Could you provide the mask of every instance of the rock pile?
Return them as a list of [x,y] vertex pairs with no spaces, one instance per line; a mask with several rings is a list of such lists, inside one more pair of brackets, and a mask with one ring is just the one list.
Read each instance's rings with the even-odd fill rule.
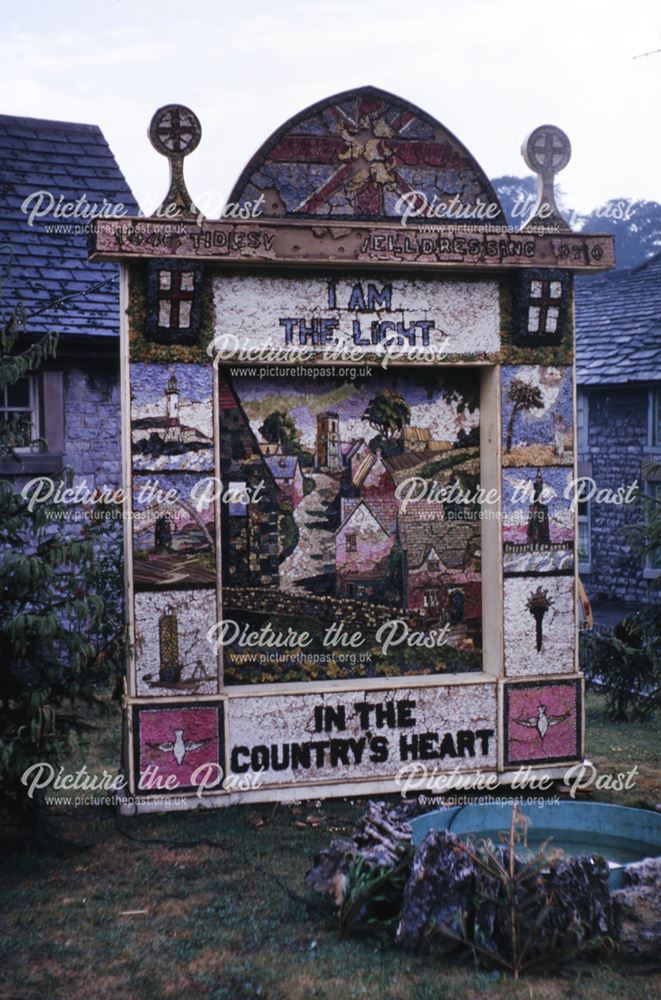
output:
[[[531,859],[518,850],[513,827],[507,844],[467,844],[447,830],[430,830],[414,852],[405,806],[392,811],[383,802],[370,802],[351,839],[336,839],[317,856],[306,878],[308,889],[337,913],[342,929],[378,924],[380,911],[387,914],[387,933],[402,949],[429,954],[442,954],[457,949],[469,949],[487,963],[515,971],[565,960],[583,950],[620,940],[624,954],[643,956],[657,955],[661,938],[660,859],[631,867],[632,886],[610,895],[608,863],[598,855],[551,858],[540,855]],[[385,898],[388,905],[379,910],[374,901]]]

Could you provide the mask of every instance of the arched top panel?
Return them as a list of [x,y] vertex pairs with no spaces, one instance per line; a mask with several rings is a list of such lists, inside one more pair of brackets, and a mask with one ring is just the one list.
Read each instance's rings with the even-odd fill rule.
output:
[[[230,202],[252,202],[264,195],[262,217],[328,218],[360,221],[387,220],[402,217],[402,195],[415,191],[424,194],[415,203],[416,207],[446,205],[475,207],[479,203],[495,205],[488,221],[505,221],[496,194],[481,167],[461,143],[439,122],[407,101],[373,87],[363,87],[335,95],[305,109],[278,128],[252,158],[234,187]],[[430,217],[424,211],[417,220],[426,224],[452,220]],[[485,222],[484,218],[463,218],[462,222]]]

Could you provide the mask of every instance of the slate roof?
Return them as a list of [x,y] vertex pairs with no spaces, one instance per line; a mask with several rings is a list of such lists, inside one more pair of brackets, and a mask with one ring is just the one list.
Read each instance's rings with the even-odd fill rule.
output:
[[579,385],[612,384],[661,380],[661,251],[634,268],[608,272],[598,277],[576,278],[575,287],[576,357],[577,381]]
[[[34,219],[31,227],[20,205],[35,192],[44,191],[52,194],[55,205],[78,201],[84,193],[89,202],[101,207],[105,198],[112,205],[123,204],[127,215],[139,215],[139,208],[100,129],[92,125],[0,115],[0,244],[10,244],[14,252],[11,274],[4,278],[0,308],[3,319],[20,299],[28,315],[43,309],[27,321],[27,331],[34,334],[56,331],[65,334],[119,335],[119,295],[117,282],[89,292],[91,286],[118,275],[116,264],[87,263],[86,218],[57,218],[52,213]],[[74,297],[56,308],[45,308],[49,303],[68,295]],[[4,270],[11,255],[4,246],[0,258]],[[62,226],[64,232],[47,232],[49,226]]]
[[295,476],[299,460],[297,456],[276,455],[272,456],[265,456],[264,460],[269,468],[275,479],[287,478],[289,479]]
[[[464,569],[468,572],[473,572],[474,567],[479,567],[480,530],[479,522],[446,520],[439,517],[439,505],[423,501],[411,506],[399,516],[400,535],[402,547],[406,550],[409,570],[417,568],[423,563],[431,548],[434,548],[445,566],[449,569]],[[470,571],[466,563],[469,559],[472,564]]]

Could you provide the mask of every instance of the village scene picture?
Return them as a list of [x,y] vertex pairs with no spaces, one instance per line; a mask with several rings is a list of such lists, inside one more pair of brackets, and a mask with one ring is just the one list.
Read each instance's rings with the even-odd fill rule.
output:
[[[283,378],[266,381],[220,368],[219,425],[221,476],[236,502],[221,505],[223,660],[225,684],[230,684],[480,670],[482,662],[480,539],[479,509],[469,503],[443,502],[443,487],[474,492],[479,476],[479,373],[470,369],[397,369],[361,378]],[[275,650],[273,636],[258,631],[266,626],[281,637],[290,629],[307,631],[309,642]],[[360,635],[356,645],[346,646],[339,635]],[[425,635],[426,645],[408,638]],[[244,637],[252,631],[254,640],[247,646]]]

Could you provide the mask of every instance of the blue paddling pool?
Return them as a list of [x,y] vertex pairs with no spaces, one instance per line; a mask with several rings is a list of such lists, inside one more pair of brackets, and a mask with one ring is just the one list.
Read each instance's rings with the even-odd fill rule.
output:
[[[527,821],[527,848],[531,853],[539,850],[546,841],[549,853],[560,851],[567,855],[599,854],[610,864],[610,888],[618,888],[627,883],[626,866],[632,862],[661,855],[661,814],[646,810],[599,803],[569,802],[540,801],[520,803],[520,813]],[[418,845],[430,829],[448,829],[463,839],[501,841],[504,834],[509,835],[513,807],[510,801],[458,806],[427,813],[411,820],[414,845]]]

